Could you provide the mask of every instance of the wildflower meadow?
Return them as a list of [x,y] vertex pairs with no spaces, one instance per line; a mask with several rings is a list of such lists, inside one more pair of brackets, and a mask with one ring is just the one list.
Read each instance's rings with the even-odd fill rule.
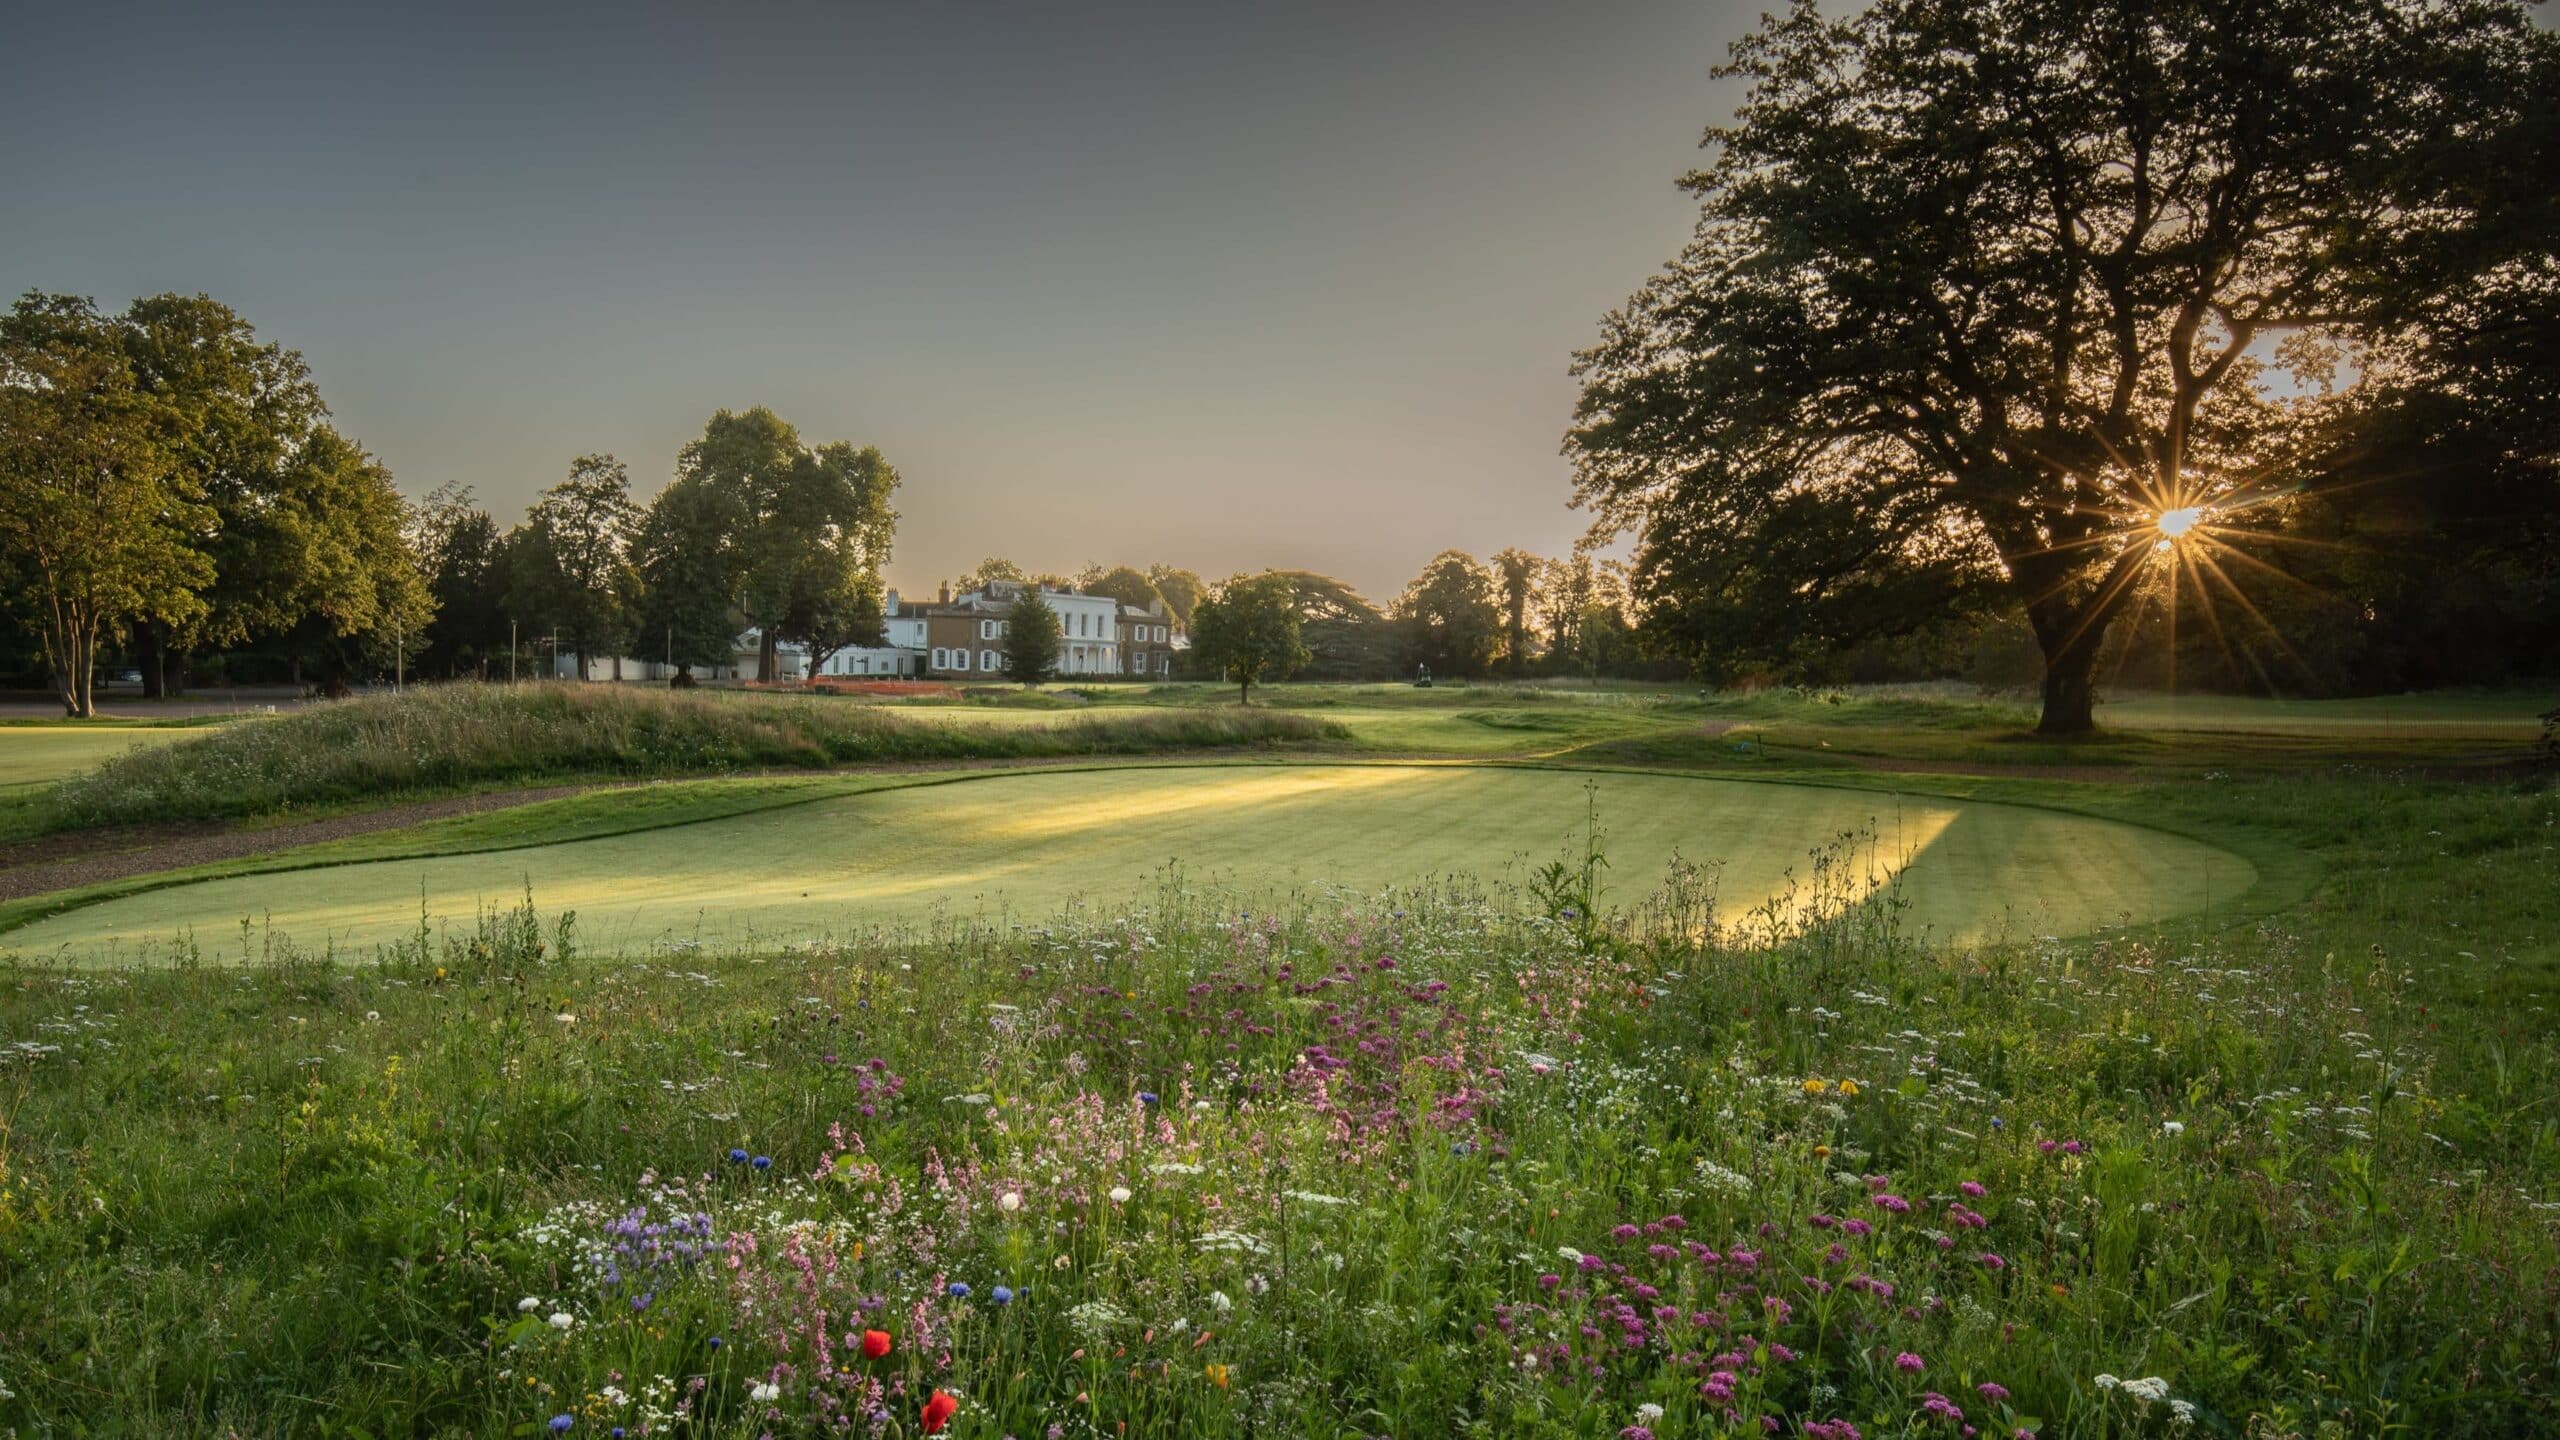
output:
[[682,1436],[1885,1436],[2482,1435],[2548,1433],[2560,1275],[2549,1034],[2538,991],[2459,992],[2435,977],[2436,940],[2548,858],[2549,792],[2402,792],[2402,820],[2469,826],[2400,872],[2442,905],[2368,879],[2290,916],[1949,948],[1906,933],[1889,892],[1717,924],[1712,868],[1613,876],[1603,818],[1518,895],[1450,879],[1391,893],[1238,896],[1164,872],[1150,895],[1015,926],[965,920],[762,953],[585,954],[574,917],[527,903],[351,964],[274,943],[252,964],[85,971],[20,959],[0,976],[0,1420],[18,1433]]

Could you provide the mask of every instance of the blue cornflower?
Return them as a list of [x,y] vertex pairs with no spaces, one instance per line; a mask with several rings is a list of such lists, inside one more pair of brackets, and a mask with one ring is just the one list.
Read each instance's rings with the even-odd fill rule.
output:
[[555,1433],[565,1433],[573,1427],[574,1419],[572,1415],[564,1413],[554,1416],[549,1423],[549,1429]]
[[613,1440],[625,1440],[626,1432],[624,1427],[616,1426],[609,1432]]
[[748,1152],[741,1148],[731,1148],[728,1153],[729,1160],[733,1163],[745,1163],[749,1157]]
[[953,1298],[967,1298],[971,1293],[971,1288],[966,1282],[955,1281],[948,1283],[947,1290],[949,1295]]
[[1996,1131],[2000,1130],[2004,1128],[2004,1122],[2002,1118],[1998,1116],[1992,1116],[1989,1123],[1991,1128]]
[[708,1338],[707,1344],[710,1349],[716,1351],[722,1346],[723,1342],[722,1337],[715,1335]]
[[992,1289],[990,1298],[993,1303],[1000,1306],[1008,1304],[1014,1299],[1014,1292],[1006,1286],[998,1285]]
[[1155,1092],[1143,1090],[1137,1093],[1139,1101],[1144,1105],[1153,1106],[1159,1103],[1160,1098]]
[[769,1156],[758,1155],[754,1157],[751,1163],[756,1170],[765,1170],[771,1167],[772,1161]]
[[635,1311],[645,1311],[654,1301],[654,1292],[645,1292],[631,1299],[631,1308]]

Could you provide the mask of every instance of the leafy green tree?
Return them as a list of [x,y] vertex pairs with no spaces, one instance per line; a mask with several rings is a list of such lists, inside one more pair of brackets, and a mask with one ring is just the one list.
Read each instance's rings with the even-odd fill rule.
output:
[[1312,679],[1380,679],[1390,675],[1397,661],[1395,635],[1382,612],[1346,582],[1312,571],[1280,570],[1264,573],[1287,583],[1310,659],[1299,672]]
[[993,556],[983,559],[954,582],[955,592],[963,594],[982,590],[991,583],[999,580],[1030,583],[1032,577],[1011,561]]
[[734,508],[733,542],[739,580],[736,600],[747,621],[759,631],[758,680],[770,682],[777,678],[778,623],[793,598],[789,536],[770,521],[780,511],[804,452],[796,430],[768,409],[757,407],[742,413],[720,410],[707,423],[703,435],[680,452],[676,476],[679,482],[690,480],[719,490]]
[[1196,573],[1185,569],[1159,564],[1149,568],[1146,576],[1164,598],[1176,624],[1187,629],[1190,625],[1195,608],[1207,592],[1207,586]]
[[325,648],[369,669],[412,643],[424,645],[435,611],[426,575],[411,544],[412,510],[386,466],[325,423],[313,429],[279,473],[279,509],[291,518],[284,531],[290,546],[281,567],[299,577],[279,613],[300,615],[297,622]]
[[1529,612],[1542,564],[1538,557],[1516,548],[1505,548],[1492,558],[1499,587],[1504,617],[1504,664],[1509,673],[1516,677],[1525,673],[1530,643]]
[[[182,652],[192,648],[234,646],[291,629],[309,615],[314,594],[313,542],[343,536],[345,529],[299,507],[283,490],[288,466],[327,415],[302,356],[259,337],[239,313],[203,295],[164,294],[135,300],[117,321],[139,387],[154,400],[155,422],[176,468],[205,499],[204,527],[193,543],[213,565],[202,608],[184,628],[147,620],[134,626],[135,655],[146,697],[175,692],[183,680]],[[351,587],[370,579],[342,552],[320,560],[327,575]],[[346,595],[326,597],[343,608]]]
[[185,625],[204,611],[198,589],[210,580],[212,567],[192,543],[206,525],[201,489],[173,463],[152,398],[138,388],[117,327],[84,298],[30,292],[0,322],[0,561],[11,607],[32,618],[67,716],[94,715],[93,685],[98,646],[137,621]]
[[720,410],[679,457],[678,480],[695,480],[723,492],[735,509],[738,606],[760,637],[758,679],[778,679],[777,648],[786,639],[827,651],[876,638],[880,629],[879,568],[889,553],[897,517],[890,501],[900,479],[877,449],[838,442],[811,450],[788,423],[762,406],[742,413]]
[[599,653],[619,658],[629,633],[624,603],[633,587],[628,577],[628,545],[640,512],[630,497],[627,467],[608,453],[576,456],[566,479],[542,493],[529,512],[527,526],[534,538],[526,556],[532,565],[548,565],[548,574],[537,569],[527,578],[564,643],[577,653],[580,679],[592,679],[592,662]]
[[1240,704],[1249,704],[1252,685],[1285,679],[1310,660],[1301,638],[1300,620],[1287,579],[1276,575],[1238,576],[1225,583],[1214,596],[1201,599],[1193,612],[1191,630],[1195,660],[1240,685]]
[[643,652],[653,643],[677,672],[671,683],[680,687],[693,685],[692,668],[730,664],[745,621],[735,604],[740,568],[734,545],[742,527],[735,497],[697,476],[674,479],[651,503],[636,528],[630,554],[639,582],[639,600],[633,617]]
[[453,677],[469,673],[487,674],[493,656],[502,656],[509,637],[505,600],[504,536],[489,513],[474,503],[470,487],[450,483],[438,487],[415,510],[409,543],[425,575],[435,614],[414,660],[419,673]]
[[1408,662],[1427,667],[1435,677],[1475,677],[1487,671],[1500,644],[1501,622],[1493,577],[1471,556],[1451,549],[1435,557],[1404,591],[1394,606],[1393,616],[1403,629]]
[[1154,604],[1164,603],[1163,593],[1146,574],[1128,566],[1103,567],[1095,566],[1076,577],[1074,589],[1085,594],[1109,596],[1120,603],[1143,610]]
[[896,516],[889,502],[901,479],[877,449],[838,442],[817,448],[799,467],[776,524],[793,542],[780,564],[788,571],[787,598],[775,627],[782,639],[804,646],[813,676],[833,653],[848,646],[877,644],[885,635],[884,596],[878,573],[890,552]]
[[1925,622],[1992,591],[2024,612],[2044,654],[2043,732],[2069,735],[2091,728],[2097,655],[2151,565],[2235,556],[2246,514],[2337,441],[2327,406],[2293,404],[2260,388],[2260,342],[2289,330],[2371,341],[2422,298],[2470,291],[2487,265],[2549,266],[2548,240],[2517,250],[2503,211],[2544,206],[2548,187],[2518,187],[2520,137],[2543,122],[2555,41],[2508,0],[2165,0],[1883,0],[1837,20],[1799,4],[1735,46],[1727,72],[1751,85],[1733,123],[1709,132],[1713,161],[1683,182],[1702,202],[1695,241],[1605,324],[1602,343],[1578,357],[1583,392],[1567,445],[1599,535],[1638,532],[1638,591],[1670,643],[1698,662],[1770,661]]
[[1061,626],[1057,616],[1036,587],[1025,587],[1008,609],[1005,630],[1004,671],[1007,678],[1025,686],[1036,686],[1045,682],[1055,670],[1061,645]]

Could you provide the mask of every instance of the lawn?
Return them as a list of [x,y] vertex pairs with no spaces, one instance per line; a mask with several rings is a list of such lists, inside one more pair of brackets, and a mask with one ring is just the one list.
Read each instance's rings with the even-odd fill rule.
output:
[[0,788],[53,782],[139,747],[163,744],[193,733],[188,727],[97,724],[0,725]]
[[[1676,856],[1715,870],[1718,918],[1739,925],[1769,910],[1795,915],[1822,889],[1848,885],[1859,895],[1886,881],[1914,931],[1966,942],[1994,933],[2071,933],[2239,902],[2257,877],[2248,860],[2189,838],[2051,810],[1824,787],[1494,767],[1299,764],[1085,770],[905,784],[631,833],[478,853],[336,865],[284,880],[255,876],[205,881],[91,905],[7,934],[4,943],[27,954],[164,959],[182,935],[217,959],[275,942],[361,954],[431,925],[453,925],[526,896],[548,911],[574,911],[586,945],[631,953],[665,942],[778,943],[922,922],[944,912],[1042,919],[1080,902],[1107,904],[1150,887],[1176,862],[1191,881],[1263,902],[1305,886],[1358,894],[1428,878],[1466,874],[1517,891],[1534,868],[1569,850],[1596,806],[1613,875],[1649,886]],[[1816,877],[1809,857],[1836,847],[1833,869]]]

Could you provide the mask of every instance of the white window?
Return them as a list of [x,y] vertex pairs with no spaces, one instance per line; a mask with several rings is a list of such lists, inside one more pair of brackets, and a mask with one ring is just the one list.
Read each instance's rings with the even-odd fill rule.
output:
[[1000,668],[998,653],[992,650],[985,650],[980,653],[981,668],[991,672]]
[[938,647],[932,650],[930,663],[933,669],[939,670],[948,668],[948,653],[946,649]]

